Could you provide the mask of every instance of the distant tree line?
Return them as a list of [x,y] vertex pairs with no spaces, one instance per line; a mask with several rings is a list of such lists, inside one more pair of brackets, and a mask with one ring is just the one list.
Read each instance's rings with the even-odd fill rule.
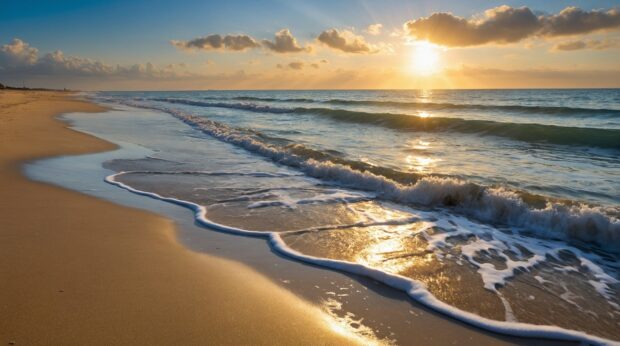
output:
[[28,88],[24,86],[25,87],[14,87],[6,85],[0,83],[0,90],[24,90],[43,91],[72,91],[66,88],[62,89],[58,89],[42,88]]

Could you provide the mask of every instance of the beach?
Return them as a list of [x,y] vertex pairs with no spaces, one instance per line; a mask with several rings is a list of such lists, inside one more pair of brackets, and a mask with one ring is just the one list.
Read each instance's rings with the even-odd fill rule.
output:
[[68,112],[102,112],[103,108],[86,102],[74,100],[70,94],[53,92],[3,91],[0,95],[1,198],[0,205],[2,261],[0,265],[0,309],[3,315],[0,321],[0,341],[6,344],[26,345],[47,344],[201,344],[209,343],[251,344],[294,343],[317,344],[347,344],[355,341],[330,329],[318,309],[285,291],[243,265],[186,250],[175,241],[174,225],[164,218],[145,212],[122,207],[75,192],[27,180],[20,171],[23,162],[53,155],[70,155],[115,149],[114,145],[69,129],[53,117]]
[[[79,116],[70,117],[71,126],[112,142],[146,149],[128,156],[98,159],[106,171],[98,175],[109,184],[133,195],[179,206],[195,213],[184,216],[205,229],[227,234],[226,247],[236,246],[238,255],[207,246],[212,232],[197,232],[182,241],[190,248],[243,261],[302,296],[326,310],[340,313],[346,324],[359,331],[369,327],[376,336],[406,343],[413,333],[410,328],[426,320],[416,317],[419,306],[488,331],[507,335],[601,342],[602,338],[617,339],[618,283],[614,260],[617,249],[617,181],[612,177],[617,166],[616,89],[542,90],[280,90],[95,92],[87,97],[116,110],[95,122]],[[282,269],[288,264],[259,265],[243,255],[261,245],[243,245],[246,237],[263,238],[273,253],[290,260],[371,279],[411,300],[412,315],[401,315],[406,308],[351,289],[340,279],[327,281],[306,268],[298,266],[299,276]],[[39,179],[72,188],[71,183],[45,178],[41,166]],[[378,314],[375,306],[389,306],[389,314]],[[603,109],[591,100],[606,102]],[[259,262],[271,257],[257,255]]]
[[620,59],[620,10],[616,0],[498,4],[450,1],[304,1],[283,5],[281,1],[100,2],[61,3],[45,0],[36,5],[15,0],[0,10],[0,15],[0,119],[0,345],[168,344],[433,345],[620,345]]
[[[319,258],[354,256],[345,250],[337,254],[322,253],[320,247],[309,246],[313,238],[297,238],[297,232],[276,233],[292,226],[316,233],[307,227],[317,223],[355,222],[354,210],[398,220],[406,210],[396,211],[347,190],[337,191],[308,187],[301,176],[256,160],[250,155],[232,151],[216,139],[207,139],[166,112],[145,110],[102,102],[95,104],[69,93],[32,91],[6,91],[1,94],[2,198],[0,212],[3,261],[0,268],[2,291],[1,305],[6,317],[0,323],[0,338],[10,344],[133,344],[138,343],[161,344],[440,344],[464,342],[480,344],[561,344],[556,339],[580,340],[585,336],[545,328],[537,330],[475,318],[463,319],[457,310],[442,310],[442,304],[426,298],[413,299],[388,280],[366,274],[348,276],[348,267],[329,271]],[[501,320],[504,312],[500,302],[491,294],[477,291],[480,279],[462,270],[451,268],[464,284],[455,288],[459,294],[435,291],[436,295],[463,309],[472,309]],[[255,208],[234,196],[248,184],[259,188],[266,179],[318,197],[290,195],[300,201],[276,195],[294,207],[273,203]],[[210,205],[208,218],[193,221],[187,213],[165,207],[165,197],[134,194],[146,190]],[[440,284],[445,279],[444,268],[431,262],[421,269]],[[200,164],[220,171],[196,171],[183,160],[191,158],[209,160]],[[106,177],[107,184],[88,169],[103,170],[102,165],[113,172],[131,171]],[[360,232],[376,226],[359,224],[351,229],[370,246],[375,242]],[[248,163],[252,171],[224,172],[238,160]],[[193,139],[174,150],[180,134]],[[245,236],[233,235],[246,229],[265,229]],[[514,337],[509,334],[539,336],[549,339]],[[99,152],[110,156],[74,156]],[[399,224],[390,221],[385,224],[399,231]],[[476,305],[484,297],[494,303]],[[482,330],[466,325],[482,323]],[[178,162],[170,160],[166,152],[170,152]],[[268,243],[260,238],[271,233]],[[185,151],[192,147],[206,152]],[[349,212],[340,209],[350,204]],[[343,258],[355,262],[357,257]]]
[[370,1],[262,1],[98,2],[62,3],[44,0],[36,3],[13,1],[0,11],[0,188],[0,345],[168,344],[435,345],[620,345],[620,59],[620,8],[612,0],[500,4],[420,0]]

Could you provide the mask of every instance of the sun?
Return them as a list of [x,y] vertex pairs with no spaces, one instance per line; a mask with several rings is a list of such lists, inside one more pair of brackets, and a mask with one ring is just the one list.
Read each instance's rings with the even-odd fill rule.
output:
[[411,66],[413,72],[418,75],[428,76],[438,72],[440,68],[440,56],[438,47],[426,41],[420,41],[415,43],[414,51],[412,55]]

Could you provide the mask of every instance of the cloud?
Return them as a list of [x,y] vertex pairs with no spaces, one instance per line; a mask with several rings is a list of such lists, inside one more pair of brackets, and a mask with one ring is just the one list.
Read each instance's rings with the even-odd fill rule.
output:
[[367,27],[365,31],[366,32],[371,35],[375,36],[381,34],[381,33],[383,26],[382,24],[378,23],[374,24],[372,24]]
[[514,8],[505,5],[487,10],[479,17],[467,19],[443,12],[435,13],[429,16],[406,22],[404,26],[406,32],[417,39],[426,40],[446,46],[459,47],[473,46],[492,43],[503,44],[517,42],[530,37],[551,37],[591,33],[595,31],[616,29],[620,27],[620,13],[615,8],[607,11],[600,10],[586,11],[573,7],[569,7],[554,15],[544,15],[538,16],[527,7]]
[[291,62],[285,65],[279,64],[276,65],[277,68],[281,69],[285,69],[300,70],[304,69],[305,65],[306,65],[304,62],[300,61],[293,61],[295,62]]
[[296,53],[306,51],[310,51],[310,47],[303,47],[299,45],[295,37],[291,33],[288,29],[282,29],[275,34],[275,39],[273,42],[268,40],[262,40],[263,46],[268,49],[277,53]]
[[620,40],[614,39],[606,39],[602,40],[579,40],[563,42],[555,45],[551,50],[558,51],[564,51],[587,50],[600,50],[620,48]]
[[43,57],[39,57],[38,50],[20,39],[15,39],[9,44],[3,45],[0,49],[0,70],[4,75],[37,76],[79,76],[141,78],[147,79],[156,78],[177,78],[189,75],[184,64],[170,64],[160,68],[150,63],[125,66],[113,66],[97,60],[73,56],[67,56],[60,50],[45,54]]
[[241,34],[236,35],[230,34],[223,36],[217,34],[214,34],[203,37],[201,37],[188,41],[173,40],[169,42],[178,49],[187,50],[216,50],[243,51],[250,49],[259,47],[260,45],[255,39],[247,35]]
[[16,68],[22,66],[27,66],[36,62],[38,58],[38,49],[33,47],[19,39],[15,38],[11,43],[3,45],[0,49],[0,68]]
[[567,7],[558,14],[547,17],[542,17],[540,21],[544,24],[540,34],[547,36],[560,36],[581,34],[585,34],[601,30],[620,29],[620,11],[617,9],[611,9],[607,11],[596,10],[590,11],[584,11],[575,7]]
[[305,64],[302,62],[292,62],[288,64],[289,68],[297,70],[299,70],[303,69]]
[[313,62],[295,61],[294,61],[287,64],[278,64],[277,63],[276,68],[286,70],[302,70],[306,68],[307,67],[315,69],[320,69],[322,63],[323,64],[328,64],[327,60],[324,59]]
[[444,74],[460,87],[467,88],[530,88],[534,87],[549,88],[564,87],[568,86],[575,87],[600,88],[617,87],[620,80],[620,70],[574,69],[560,69],[547,67],[519,69],[502,69],[479,66],[462,65],[458,68],[446,69]]
[[461,18],[448,13],[435,13],[428,17],[425,17],[405,23],[405,29],[411,36],[446,46],[469,46],[485,44],[490,42],[501,43],[515,42],[530,36],[540,30],[540,24],[535,14],[528,7],[514,8],[506,6],[501,6],[496,8],[485,11],[484,18],[479,20]]
[[372,45],[366,42],[362,36],[359,36],[348,30],[329,29],[322,32],[317,38],[318,41],[331,48],[348,53],[365,54],[378,52],[378,49]]
[[57,50],[57,51],[47,54],[32,65],[38,72],[48,74],[66,74],[81,75],[108,75],[116,72],[114,67],[103,63],[99,61],[85,58],[70,56],[65,56],[62,51]]

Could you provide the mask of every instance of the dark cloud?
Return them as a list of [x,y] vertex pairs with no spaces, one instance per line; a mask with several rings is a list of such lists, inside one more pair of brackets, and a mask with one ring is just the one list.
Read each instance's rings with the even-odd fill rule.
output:
[[218,34],[214,34],[203,37],[201,37],[188,41],[171,40],[171,44],[180,49],[189,50],[219,50],[242,51],[253,48],[259,47],[260,45],[255,39],[247,35],[240,34],[238,35],[228,35],[222,36]]
[[620,40],[614,39],[606,39],[602,40],[580,40],[563,42],[558,44],[554,46],[552,50],[559,51],[591,50],[600,50],[620,48]]
[[536,15],[528,7],[514,8],[502,6],[485,11],[485,17],[480,20],[460,18],[449,13],[435,13],[430,16],[407,22],[405,28],[409,34],[417,38],[448,46],[467,46],[478,45],[492,42],[501,43],[517,42],[537,32],[540,28],[540,24]]
[[585,34],[596,31],[616,29],[620,27],[620,13],[615,9],[604,11],[598,10],[586,11],[573,7],[566,8],[556,15],[545,15],[537,16],[527,7],[514,8],[506,5],[484,11],[483,17],[467,19],[447,13],[435,13],[430,16],[406,22],[404,26],[410,36],[447,46],[463,47],[494,43],[502,44],[516,42],[531,37],[537,36],[552,37],[568,35]]
[[603,30],[616,29],[620,28],[620,12],[616,9],[611,9],[607,11],[593,10],[595,11],[587,11],[574,7],[568,7],[558,14],[546,17],[541,17],[541,22],[544,24],[540,34],[547,36],[560,36],[581,34],[585,34],[596,31]]
[[268,40],[263,40],[262,43],[264,47],[268,49],[277,53],[296,53],[310,50],[310,47],[303,47],[299,45],[295,37],[291,33],[288,29],[282,29],[275,34],[275,39],[273,42]]
[[348,53],[354,53],[361,54],[374,53],[378,51],[375,47],[366,42],[364,38],[356,35],[350,31],[346,30],[329,29],[322,32],[317,38],[317,40],[328,47]]

